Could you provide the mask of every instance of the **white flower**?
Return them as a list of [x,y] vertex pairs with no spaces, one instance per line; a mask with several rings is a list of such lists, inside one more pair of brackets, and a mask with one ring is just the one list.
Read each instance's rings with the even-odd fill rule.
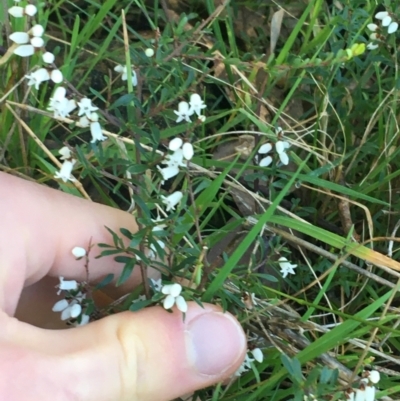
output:
[[234,376],[240,376],[251,369],[251,363],[254,362],[254,358],[253,360],[247,353],[243,362],[239,368],[234,374]]
[[355,396],[354,401],[366,401],[365,396],[365,390],[363,389],[356,389],[355,394]]
[[178,117],[176,121],[178,123],[184,120],[188,122],[191,122],[190,117],[193,113],[193,109],[192,111],[188,103],[184,101],[181,101],[178,105],[178,111],[174,110],[174,112]]
[[29,34],[24,32],[13,32],[9,37],[10,40],[17,44],[27,44],[29,41]]
[[29,33],[36,37],[41,37],[44,33],[44,29],[42,25],[38,24],[36,24],[30,29]]
[[64,277],[60,276],[59,279],[60,283],[58,285],[59,290],[58,295],[61,290],[71,291],[72,290],[77,290],[78,288],[78,284],[76,280],[64,280]]
[[193,112],[189,115],[192,115],[194,111],[199,117],[201,114],[201,110],[207,107],[204,103],[199,94],[195,93],[190,96],[190,100],[189,102],[190,106],[190,110]]
[[98,107],[94,106],[92,103],[91,99],[87,98],[83,98],[80,100],[81,101],[77,103],[79,107],[78,116],[86,115],[89,119],[90,117],[92,112],[98,110]]
[[380,381],[380,375],[379,371],[373,370],[372,370],[368,372],[368,378],[371,383],[376,384]]
[[24,13],[24,11],[23,7],[17,6],[13,6],[9,8],[8,11],[9,14],[16,18],[20,18],[23,17]]
[[399,26],[397,22],[391,22],[389,26],[388,27],[388,34],[390,34],[395,33],[398,29]]
[[183,194],[181,191],[177,191],[173,193],[166,197],[162,195],[161,194],[162,201],[167,207],[166,206],[166,211],[175,210],[175,206],[180,202],[183,196]]
[[182,290],[182,286],[177,283],[165,285],[161,288],[161,292],[166,295],[167,295],[163,302],[163,307],[166,309],[171,309],[175,304],[180,312],[186,313],[188,308],[185,299],[180,295]]
[[145,51],[145,55],[150,58],[151,57],[155,56],[154,55],[154,50],[151,48],[147,48]]
[[250,351],[254,358],[256,362],[262,363],[263,359],[263,354],[260,348],[256,348]]
[[375,18],[381,20],[382,20],[390,14],[386,11],[380,11],[382,12],[377,12],[379,13],[375,14]]
[[372,33],[370,36],[370,40],[378,40],[378,36],[377,33]]
[[181,138],[177,137],[173,139],[169,142],[169,148],[171,151],[175,151],[182,147],[183,143],[183,140]]
[[103,141],[107,139],[107,137],[103,135],[101,126],[99,122],[95,121],[90,123],[90,131],[92,136],[92,140],[89,142],[93,143],[97,141]]
[[173,165],[165,167],[161,168],[160,166],[157,166],[157,168],[160,172],[162,176],[163,180],[162,184],[163,182],[167,180],[174,177],[179,174],[179,169],[177,166]]
[[48,64],[52,64],[54,62],[55,58],[54,54],[50,52],[45,52],[42,56],[43,63],[44,62]]
[[77,258],[81,258],[85,256],[86,254],[86,250],[84,248],[80,247],[74,247],[71,252],[72,252],[73,256],[75,256]]
[[33,17],[37,12],[37,8],[36,6],[32,4],[28,4],[25,8],[24,11],[26,15]]
[[35,48],[30,44],[25,44],[17,47],[13,52],[15,54],[21,57],[28,57],[33,55],[35,51]]
[[77,107],[75,100],[72,99],[70,100],[66,98],[66,88],[61,86],[57,87],[53,94],[53,96],[50,100],[47,110],[54,112],[54,116],[55,118],[59,117],[63,118],[68,117],[71,112]]
[[53,306],[52,310],[55,312],[61,312],[61,320],[65,321],[71,318],[76,318],[81,314],[82,310],[82,308],[80,304],[75,300],[71,301],[70,305],[65,299],[59,301]]
[[[117,65],[113,70],[119,73],[122,73],[121,79],[124,81],[128,80],[127,79],[127,69],[126,65]],[[137,79],[137,75],[134,69],[132,68],[131,72],[132,76],[132,84],[133,86],[137,86],[138,82]]]
[[161,291],[162,285],[162,280],[161,278],[157,280],[150,278],[152,279],[150,279],[152,283],[155,290],[157,291]]
[[[50,75],[46,68],[40,68],[39,69],[33,72],[29,75],[24,76],[28,79],[28,86],[35,86],[36,89],[39,89],[40,84],[50,79]],[[23,47],[24,46],[20,46],[19,48]]]
[[200,122],[205,122],[206,120],[206,116],[204,115],[199,115],[198,118],[198,120],[202,121]]
[[62,165],[62,166],[59,172],[58,170],[54,176],[56,178],[58,178],[65,182],[70,181],[75,181],[75,178],[71,175],[73,168],[73,167],[76,162],[75,158],[71,160],[65,160]]
[[59,158],[62,160],[70,159],[71,157],[71,153],[70,149],[66,146],[65,146],[60,149],[59,149],[58,153],[62,156]]
[[367,25],[367,28],[372,31],[374,32],[378,29],[378,25],[374,24],[375,23],[371,23]]
[[281,257],[278,259],[279,265],[281,270],[280,271],[282,275],[283,279],[284,277],[285,279],[288,274],[293,274],[294,276],[295,272],[294,270],[297,266],[297,264],[291,264],[285,257]]
[[289,148],[290,146],[290,144],[288,142],[279,140],[279,141],[276,142],[275,147],[278,154],[281,162],[283,163],[281,164],[288,165],[289,163],[289,157],[286,152],[285,150]]
[[63,80],[63,75],[61,71],[57,69],[51,71],[50,76],[51,80],[55,83],[61,83]]
[[169,166],[175,166],[186,167],[186,165],[184,161],[183,160],[183,151],[182,149],[178,149],[172,155],[167,155],[166,159],[161,163],[168,165]]

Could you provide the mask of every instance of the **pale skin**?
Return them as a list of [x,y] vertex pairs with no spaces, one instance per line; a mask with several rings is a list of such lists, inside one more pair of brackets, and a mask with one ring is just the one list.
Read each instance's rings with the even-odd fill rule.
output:
[[[152,307],[136,313],[126,312],[113,315],[78,328],[62,330],[50,330],[60,316],[50,310],[57,298],[54,286],[59,276],[80,281],[87,279],[83,260],[77,262],[70,252],[76,246],[87,246],[90,240],[95,243],[112,243],[104,225],[116,231],[122,226],[133,231],[137,229],[134,217],[122,211],[67,195],[61,192],[5,174],[0,174],[0,399],[12,401],[156,401],[169,400],[226,379],[238,369],[246,353],[246,340],[242,329],[234,317],[222,313],[218,307],[206,304],[204,309],[191,302],[184,322],[178,309],[169,314],[162,307]],[[90,260],[90,279],[97,280],[111,272],[118,276],[122,268],[110,257]],[[140,272],[137,268],[127,287],[132,287],[140,281]],[[100,250],[93,247],[91,254],[98,255]]]

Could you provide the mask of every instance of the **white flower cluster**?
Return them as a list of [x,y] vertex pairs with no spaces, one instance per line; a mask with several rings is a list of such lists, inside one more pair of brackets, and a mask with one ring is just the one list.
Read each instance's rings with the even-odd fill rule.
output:
[[160,172],[163,178],[162,185],[166,179],[167,180],[179,174],[180,170],[179,167],[187,167],[187,161],[191,160],[194,154],[194,150],[192,145],[188,142],[184,143],[182,139],[178,137],[176,137],[169,142],[169,148],[173,153],[166,156],[166,158],[160,163],[166,166],[164,167],[157,166],[157,168]]
[[280,271],[282,275],[283,278],[286,278],[288,274],[292,274],[295,275],[295,271],[294,270],[297,266],[297,264],[291,264],[288,260],[288,259],[284,257],[280,257],[278,260],[279,265],[281,270]]
[[255,361],[259,362],[257,363],[262,363],[263,359],[263,354],[260,348],[255,348],[252,350],[248,351],[248,352],[245,357],[245,359],[239,368],[234,374],[234,376],[240,376],[251,369],[251,364]]
[[[14,42],[16,46],[13,53],[21,57],[28,57],[33,55],[35,51],[44,49],[44,42],[43,38],[44,30],[43,26],[39,24],[35,24],[26,32],[14,32],[9,36],[10,40]],[[63,82],[63,76],[60,70],[47,67],[42,67],[25,76],[27,77],[29,86],[33,86],[38,90],[41,83],[50,80],[57,84]],[[14,6],[8,9],[9,14],[16,18],[21,18],[25,16],[32,17],[37,14],[37,8],[33,4],[29,4],[24,7]],[[49,52],[44,52],[42,55],[42,59],[45,64],[52,64],[55,58],[53,54]]]
[[163,302],[163,307],[166,309],[171,309],[175,305],[181,312],[186,313],[188,308],[187,304],[184,298],[181,294],[182,290],[182,286],[177,283],[173,283],[175,284],[170,284],[164,285],[161,289],[162,294],[166,295],[166,296]]
[[267,155],[260,160],[259,161],[259,167],[268,167],[273,161],[273,157],[267,154],[271,152],[274,147],[277,154],[280,160],[283,165],[289,165],[289,156],[286,151],[290,146],[289,142],[280,139],[283,132],[282,127],[277,127],[276,132],[275,132],[279,140],[274,144],[268,142],[260,146],[258,153],[260,155]]
[[365,378],[361,379],[359,388],[355,390],[351,388],[346,391],[346,400],[351,401],[375,401],[375,397],[376,389],[374,385],[380,381],[380,373],[374,369],[370,371],[365,371],[363,375]]
[[[72,319],[79,319],[79,323],[75,324],[78,326],[84,325],[88,323],[90,319],[90,316],[82,312],[82,303],[87,296],[80,291],[77,290],[79,289],[78,283],[74,280],[66,280],[65,281],[63,277],[59,277],[60,282],[58,286],[59,290],[58,295],[63,291],[67,291],[70,295],[69,299],[61,299],[55,303],[52,309],[53,312],[61,312],[61,320],[64,321]],[[70,291],[74,292],[78,291],[78,292],[74,295],[70,294]]]
[[178,111],[174,110],[174,112],[177,116],[176,122],[178,123],[182,121],[191,122],[190,116],[196,113],[199,119],[203,122],[205,121],[205,116],[200,114],[202,109],[206,108],[206,106],[201,98],[200,94],[195,93],[190,96],[190,102],[182,101],[178,104]]
[[375,14],[375,18],[380,22],[381,27],[374,23],[367,24],[367,28],[371,31],[370,38],[371,42],[367,45],[368,50],[373,50],[379,47],[377,41],[384,39],[384,37],[382,34],[382,27],[387,29],[387,34],[393,34],[397,31],[399,26],[398,22],[394,21],[391,15],[386,11],[382,11]]
[[61,155],[60,159],[63,160],[63,163],[60,170],[55,173],[54,178],[59,179],[60,179],[64,182],[68,182],[69,181],[73,182],[77,180],[72,176],[72,172],[74,165],[75,164],[77,160],[73,158],[70,150],[68,147],[64,146],[59,150],[59,154]]

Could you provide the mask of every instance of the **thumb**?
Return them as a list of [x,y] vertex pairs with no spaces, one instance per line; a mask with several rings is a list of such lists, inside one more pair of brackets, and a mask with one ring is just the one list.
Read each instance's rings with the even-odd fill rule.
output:
[[225,379],[237,370],[246,353],[246,339],[242,328],[233,316],[228,313],[222,313],[219,308],[209,305],[200,306],[191,302],[184,321],[181,313],[175,310],[171,314],[160,307],[152,307],[135,313],[125,312],[71,330],[53,331],[37,328],[7,317],[4,331],[0,335],[0,399],[19,400],[26,399],[27,393],[32,401],[68,401],[72,400],[97,401],[158,401],[176,398]]

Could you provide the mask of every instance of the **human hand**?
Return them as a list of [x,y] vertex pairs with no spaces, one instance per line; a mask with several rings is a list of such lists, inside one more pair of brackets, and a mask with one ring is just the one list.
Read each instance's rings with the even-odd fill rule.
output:
[[[50,330],[37,327],[14,318],[21,293],[32,315],[24,319],[34,323],[43,308],[52,310],[54,288],[45,288],[47,276],[84,281],[86,277],[83,260],[77,262],[70,252],[75,246],[87,246],[90,239],[92,243],[111,243],[110,234],[104,229],[104,225],[117,232],[121,226],[135,231],[136,223],[132,216],[124,212],[77,198],[0,172],[0,399],[10,401],[80,401],[169,400],[225,379],[237,370],[246,353],[246,339],[238,322],[230,315],[211,305],[205,305],[204,310],[191,301],[184,323],[180,311],[168,313],[161,307],[151,307],[136,313],[125,312],[107,317],[84,326],[66,330]],[[122,268],[110,258],[90,259],[90,278],[96,280],[111,272],[118,276]],[[139,282],[140,278],[136,272],[130,279],[129,286]],[[98,255],[98,249],[94,246],[92,255]]]

